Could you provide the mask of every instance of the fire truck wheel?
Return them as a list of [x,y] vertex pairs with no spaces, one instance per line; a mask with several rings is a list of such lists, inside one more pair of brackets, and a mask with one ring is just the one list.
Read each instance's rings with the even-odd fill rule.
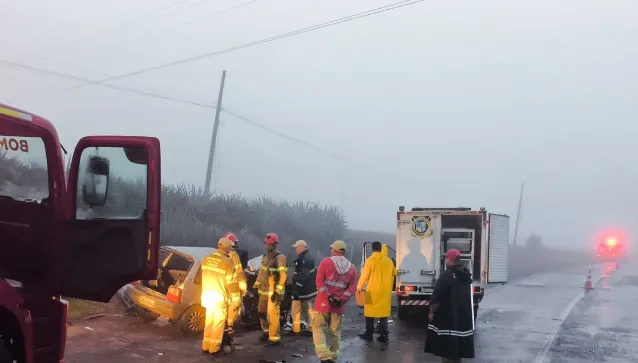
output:
[[194,305],[189,308],[183,313],[178,322],[181,331],[187,334],[197,334],[203,332],[204,328],[205,322],[206,309],[198,305]]
[[12,357],[11,350],[9,346],[5,343],[1,341],[0,342],[0,363],[13,363],[14,361]]

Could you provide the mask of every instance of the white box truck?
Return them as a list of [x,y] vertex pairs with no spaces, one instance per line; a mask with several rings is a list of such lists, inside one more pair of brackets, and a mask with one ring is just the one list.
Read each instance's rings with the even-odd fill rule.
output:
[[[461,253],[461,261],[472,274],[474,281],[473,285],[474,299],[474,318],[484,294],[485,285],[491,283],[506,283],[508,278],[509,236],[509,216],[487,213],[485,209],[475,210],[468,208],[413,208],[408,212],[402,206],[397,213],[397,233],[396,250],[391,248],[389,252],[397,267],[396,290],[399,320],[405,320],[411,311],[418,310],[427,311],[436,281],[445,268],[445,253],[450,249],[457,248]],[[370,243],[364,243],[363,258],[368,257],[371,253]]]

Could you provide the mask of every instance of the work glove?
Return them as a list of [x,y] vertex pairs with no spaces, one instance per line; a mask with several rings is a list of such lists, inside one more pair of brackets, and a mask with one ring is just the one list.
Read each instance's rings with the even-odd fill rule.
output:
[[340,308],[342,305],[342,301],[339,299],[333,296],[331,296],[328,298],[330,306],[334,308]]
[[298,300],[299,298],[299,292],[295,291],[294,290],[291,294],[293,300]]
[[281,296],[281,294],[277,292],[274,292],[272,296],[271,295],[271,300],[273,303],[280,304],[282,299]]

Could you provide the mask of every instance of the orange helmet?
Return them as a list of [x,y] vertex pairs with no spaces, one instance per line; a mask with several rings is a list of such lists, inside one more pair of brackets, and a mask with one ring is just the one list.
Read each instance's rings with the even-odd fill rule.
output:
[[231,241],[231,245],[234,247],[238,241],[238,239],[236,235],[231,232],[229,232],[224,235],[224,238],[226,238]]
[[269,233],[267,234],[266,235],[264,241],[267,244],[277,244],[279,243],[279,239],[277,234],[273,233]]

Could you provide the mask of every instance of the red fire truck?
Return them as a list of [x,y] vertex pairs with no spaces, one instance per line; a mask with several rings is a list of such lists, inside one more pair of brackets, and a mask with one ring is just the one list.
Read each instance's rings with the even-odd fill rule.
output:
[[598,233],[596,239],[596,258],[602,261],[618,261],[625,257],[627,253],[627,243],[628,239],[626,234],[622,228],[609,228]]
[[626,253],[626,248],[625,241],[613,235],[610,235],[600,240],[598,244],[597,251],[597,257],[602,260],[608,261],[610,260],[617,261],[624,257]]
[[[82,138],[77,145],[66,174],[64,169],[63,152],[55,127],[48,120],[0,103],[0,363],[64,363],[67,304],[63,297],[71,297],[107,303],[120,287],[131,281],[156,278],[159,243],[161,175],[160,170],[160,143],[156,138],[124,136],[92,136]],[[114,188],[118,183],[130,186]]]

